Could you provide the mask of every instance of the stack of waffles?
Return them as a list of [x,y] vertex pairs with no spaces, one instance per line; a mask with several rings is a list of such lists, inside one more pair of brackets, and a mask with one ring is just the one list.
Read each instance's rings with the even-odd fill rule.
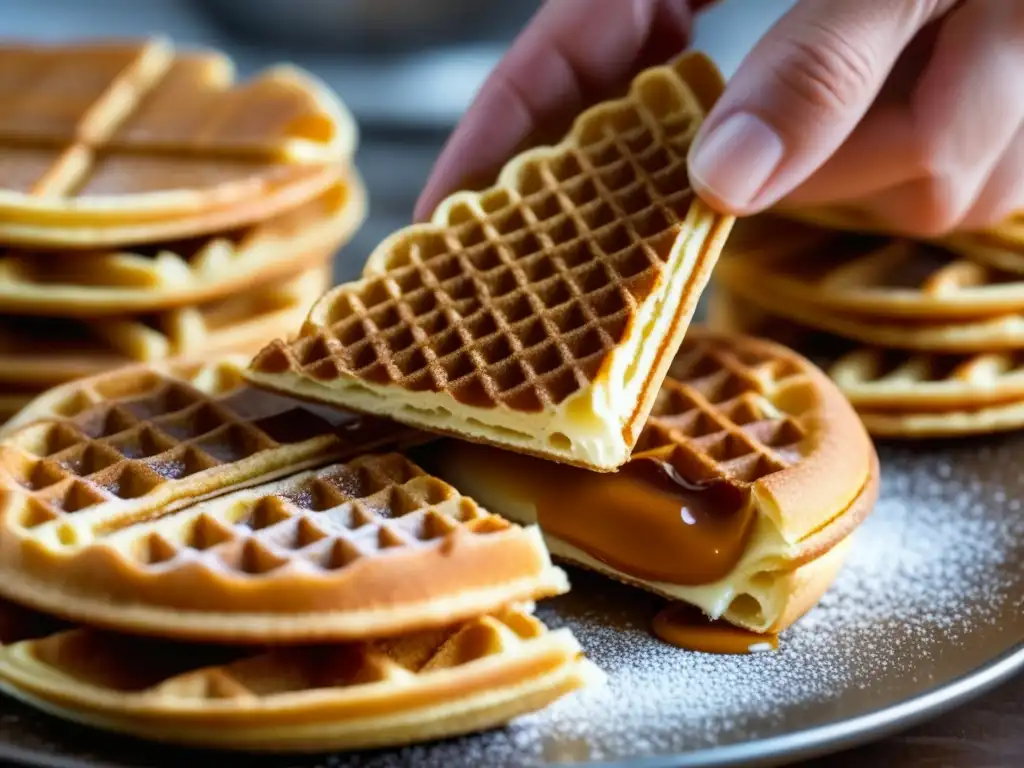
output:
[[413,455],[454,485],[512,521],[539,525],[554,556],[696,607],[749,632],[751,646],[788,627],[811,607],[833,581],[855,528],[874,507],[878,477],[877,454],[856,413],[831,381],[805,357],[766,341],[689,326],[734,220],[710,210],[689,187],[685,157],[695,132],[722,89],[721,77],[706,57],[690,54],[639,74],[625,97],[584,111],[560,145],[527,151],[508,162],[491,188],[454,194],[439,205],[429,223],[397,231],[371,254],[360,280],[333,288],[315,304],[296,339],[272,341],[252,362],[245,376],[258,387],[325,405],[389,418],[446,437]]
[[255,352],[264,340],[296,325],[330,281],[332,257],[364,219],[366,206],[362,183],[351,163],[358,132],[344,105],[311,76],[291,67],[275,67],[237,83],[231,61],[215,51],[178,51],[164,40],[0,47],[0,271],[0,421],[47,387],[132,362],[195,357],[229,351]]
[[772,216],[753,217],[738,223],[718,267],[710,321],[718,329],[765,334],[803,350],[820,360],[874,435],[889,438],[942,437],[1017,429],[1024,425],[1024,250],[1010,248],[1011,229],[1004,235],[974,235],[924,242],[873,232],[854,232],[857,221],[814,215],[824,225]]

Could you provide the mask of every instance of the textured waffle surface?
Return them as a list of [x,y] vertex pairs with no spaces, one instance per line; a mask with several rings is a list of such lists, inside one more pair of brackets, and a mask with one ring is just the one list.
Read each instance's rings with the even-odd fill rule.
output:
[[[6,212],[3,234],[11,240],[32,230],[31,223],[48,225],[34,234],[44,238],[49,228],[53,242],[61,242],[60,227],[156,221],[198,213],[208,208],[236,209],[234,216],[246,219],[245,206],[263,196],[275,185],[293,188],[278,201],[287,204],[302,189],[311,194],[309,179],[324,166],[348,159],[355,146],[356,128],[344,106],[316,79],[291,67],[275,67],[244,83],[235,83],[232,62],[216,52],[179,52],[162,39],[135,42],[100,42],[78,45],[9,44],[0,48],[0,95],[6,107],[0,122],[0,209]],[[266,215],[266,199],[258,216]]]
[[194,306],[186,306],[132,318],[108,317],[91,319],[0,316],[0,380],[9,383],[41,387],[67,381],[133,362],[146,362],[257,350],[268,338],[295,326],[330,282],[329,268],[325,265],[280,284],[258,287],[252,291]]
[[868,475],[873,448],[848,403],[818,368],[800,355],[780,345],[752,337],[717,332],[695,325],[689,332],[671,366],[632,455],[633,460],[652,458],[670,462],[680,477],[699,483],[724,480],[745,489],[756,489],[776,501],[781,528],[790,540],[798,540],[822,525],[822,510],[844,510],[861,490]]
[[[176,375],[163,368],[136,366],[45,393],[5,426],[0,444],[0,489],[4,491],[0,523],[0,593],[59,615],[132,632],[254,643],[377,637],[461,620],[519,600],[530,600],[567,590],[565,575],[551,564],[538,531],[512,526],[397,454],[374,454],[375,450],[424,442],[428,437],[386,420],[318,409],[247,387],[233,361],[194,365]],[[330,462],[358,456],[344,465]]]
[[293,274],[342,246],[364,220],[366,213],[365,189],[357,172],[351,168],[341,182],[315,200],[259,224],[205,236],[135,248],[56,252],[27,252],[12,248],[0,255],[0,311],[8,313],[90,317],[136,313],[214,301],[244,287],[250,289]]
[[5,603],[0,609],[4,645],[0,649],[0,683],[7,692],[64,717],[103,728],[179,744],[274,751],[342,749],[399,745],[492,727],[537,709],[586,684],[593,674],[570,630],[548,631],[538,619],[520,609],[510,608],[440,629],[369,642],[282,649],[259,653],[236,648],[177,644],[74,627],[55,626],[46,618]]
[[[635,424],[660,382],[659,349],[676,346],[731,221],[713,215],[697,202],[687,182],[686,152],[706,108],[707,71],[699,59],[686,57],[673,68],[656,68],[639,76],[626,99],[599,105],[580,116],[568,137],[559,146],[529,151],[507,164],[497,185],[481,193],[459,193],[442,202],[429,225],[411,227],[390,237],[371,255],[362,280],[331,290],[313,309],[298,341],[272,343],[253,363],[254,381],[287,388],[290,380],[306,381],[309,397],[328,387],[337,403],[373,408],[359,397],[368,389],[378,392],[379,407],[406,421],[502,443],[523,415],[559,413],[571,401],[585,401],[598,386],[632,394],[608,405],[609,432],[622,448],[612,465],[627,458]],[[523,438],[519,447],[555,458],[587,462],[587,457],[558,446],[577,438],[571,425],[547,442]],[[423,410],[435,406],[459,414],[446,422],[423,424]],[[613,362],[618,354],[639,360],[631,369]],[[409,398],[410,408],[396,410],[394,397]],[[471,420],[486,426],[475,436]]]
[[[51,520],[70,540],[91,533],[90,520],[105,518],[109,513],[145,515],[207,493],[258,481],[298,464],[360,451],[367,432],[388,435],[387,423],[340,413],[331,419],[286,398],[252,390],[242,379],[237,358],[162,366],[131,366],[55,388],[32,401],[4,427],[0,450],[3,455],[3,482],[8,492],[5,525],[28,529]],[[339,424],[350,428],[338,432]]]
[[716,275],[730,288],[741,281],[755,286],[781,300],[874,318],[902,317],[932,320],[955,317],[983,317],[1024,310],[1024,281],[1019,274],[1003,271],[934,245],[903,239],[851,235],[754,216],[736,226],[738,236],[727,244]]

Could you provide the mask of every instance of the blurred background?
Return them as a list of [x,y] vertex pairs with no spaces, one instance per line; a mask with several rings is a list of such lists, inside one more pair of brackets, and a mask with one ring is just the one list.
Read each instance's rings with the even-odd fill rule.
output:
[[[240,77],[277,62],[292,62],[313,72],[338,92],[360,122],[361,142],[356,161],[368,184],[371,216],[337,262],[337,281],[352,278],[374,245],[388,233],[408,222],[416,197],[445,138],[511,40],[539,6],[542,0],[269,0],[0,0],[0,36],[37,40],[165,34],[179,46],[200,45],[220,48],[235,60]],[[722,0],[700,16],[693,46],[710,54],[728,77],[763,32],[796,0]]]

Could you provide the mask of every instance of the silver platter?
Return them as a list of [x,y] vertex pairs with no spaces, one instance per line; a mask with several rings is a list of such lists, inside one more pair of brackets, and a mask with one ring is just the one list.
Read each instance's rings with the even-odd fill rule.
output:
[[[650,768],[665,766],[776,765],[874,740],[974,697],[1024,667],[1024,476],[1017,459],[1024,453],[1024,435],[1013,435],[926,445],[880,445],[882,488],[877,509],[861,528],[839,580],[819,605],[781,638],[780,651],[749,656],[716,656],[683,652],[651,638],[647,628],[659,602],[642,593],[577,570],[569,571],[574,587],[569,595],[539,605],[538,612],[550,626],[571,626],[592,659],[608,674],[605,685],[567,698],[502,730],[408,749],[339,756],[246,759],[248,765],[396,768],[400,766],[517,768],[558,764],[614,765]],[[0,760],[55,766],[181,766],[186,759],[209,759],[193,753],[87,732],[0,698]]]

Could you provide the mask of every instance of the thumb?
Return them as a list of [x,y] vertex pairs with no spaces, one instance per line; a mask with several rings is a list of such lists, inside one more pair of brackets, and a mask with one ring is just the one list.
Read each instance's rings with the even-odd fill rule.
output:
[[748,54],[696,136],[689,155],[690,177],[696,192],[716,209],[738,215],[749,215],[773,205],[811,175],[842,144],[871,105],[904,48],[924,25],[951,7],[956,0],[802,0],[776,24]]

